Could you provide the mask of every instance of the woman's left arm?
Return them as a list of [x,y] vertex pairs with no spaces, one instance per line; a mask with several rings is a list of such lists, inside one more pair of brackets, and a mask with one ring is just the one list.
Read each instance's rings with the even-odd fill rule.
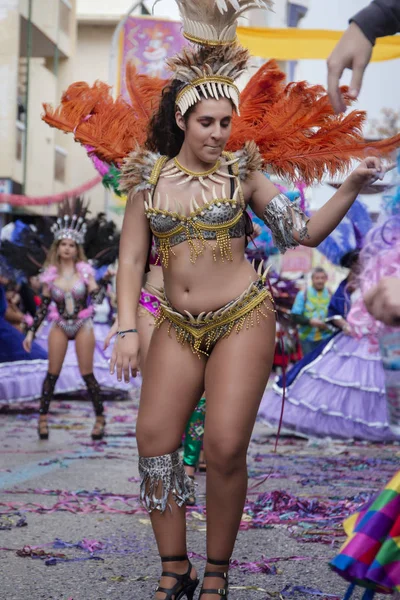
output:
[[96,281],[93,275],[90,275],[87,280],[87,286],[88,294],[92,296],[100,291],[100,287]]
[[251,195],[250,205],[254,212],[271,228],[275,242],[279,250],[284,251],[299,244],[311,247],[316,247],[334,230],[346,214],[364,186],[372,183],[383,176],[393,166],[383,167],[381,160],[375,157],[368,157],[349,175],[339,189],[325,205],[308,218],[301,212],[299,208],[282,194],[275,194],[278,190],[261,172],[257,172],[249,178],[249,191]]

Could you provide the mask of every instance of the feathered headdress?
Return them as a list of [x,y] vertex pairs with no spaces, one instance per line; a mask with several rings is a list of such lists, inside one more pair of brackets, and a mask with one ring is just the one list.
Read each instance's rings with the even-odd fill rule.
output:
[[96,269],[114,263],[118,257],[120,233],[116,225],[113,221],[107,219],[105,213],[99,213],[96,217],[87,223],[87,230],[85,238],[84,250],[87,258]]
[[62,204],[59,211],[59,215],[56,222],[52,226],[51,230],[54,236],[54,240],[57,241],[64,239],[72,239],[76,244],[80,245],[84,244],[87,227],[85,220],[88,210],[88,204],[84,202],[81,198],[73,198],[72,201],[66,199]]
[[175,100],[183,116],[190,107],[205,98],[227,98],[232,101],[238,114],[240,114],[239,106],[240,98],[240,92],[235,82],[245,71],[250,55],[247,50],[237,44],[222,46],[218,49],[205,47],[198,49],[186,48],[180,53],[166,62],[174,73],[173,77],[183,83],[182,89]]
[[184,84],[175,101],[183,116],[188,109],[204,98],[227,98],[232,101],[238,114],[240,92],[235,82],[244,71],[251,55],[236,42],[236,34],[237,20],[246,10],[254,8],[261,8],[265,9],[273,5],[269,0],[201,0],[176,0],[179,8],[183,23],[183,36],[202,48],[198,50],[185,50],[166,62],[174,72],[174,77]]
[[[335,115],[326,92],[322,86],[309,84],[303,81],[286,84],[285,75],[273,60],[269,61],[254,75],[241,94],[239,115],[239,92],[236,81],[246,67],[250,54],[236,42],[236,26],[238,17],[247,9],[271,7],[271,0],[176,0],[182,17],[184,36],[196,44],[168,60],[175,81],[182,82],[176,103],[182,114],[203,98],[229,98],[238,110],[232,121],[232,130],[227,150],[234,151],[241,150],[250,139],[254,141],[266,166],[277,175],[294,182],[301,180],[307,185],[321,181],[326,174],[335,175],[344,174],[351,167],[353,159],[361,159],[368,155],[386,155],[400,145],[400,134],[378,142],[365,140],[361,132],[366,112],[354,110],[348,114]],[[137,73],[136,68],[128,62],[126,80],[130,103],[119,97],[114,100],[109,86],[98,81],[92,86],[82,82],[72,84],[62,96],[60,107],[54,109],[46,103],[43,119],[51,126],[73,134],[76,140],[84,146],[107,185],[115,187],[118,183],[119,169],[124,160],[135,148],[144,146],[148,137],[148,125],[153,114],[157,112],[167,81]],[[342,87],[347,107],[354,101]]]
[[182,20],[183,26],[183,34],[186,39],[197,44],[212,46],[220,46],[234,43],[236,40],[236,30],[238,18],[246,11],[250,9],[259,8],[264,9],[272,7],[273,2],[270,0],[176,0]]

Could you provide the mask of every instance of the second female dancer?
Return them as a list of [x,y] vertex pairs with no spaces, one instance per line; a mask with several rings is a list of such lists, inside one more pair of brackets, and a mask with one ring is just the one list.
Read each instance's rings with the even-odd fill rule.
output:
[[[105,426],[104,409],[99,385],[93,373],[93,359],[95,347],[92,319],[94,311],[93,304],[101,300],[103,296],[102,286],[97,285],[94,276],[94,270],[85,258],[83,247],[86,230],[85,216],[86,210],[78,201],[74,207],[66,202],[63,208],[63,214],[53,226],[54,242],[50,248],[41,281],[43,285],[42,302],[23,343],[24,349],[29,353],[36,333],[48,313],[53,325],[50,331],[48,341],[48,352],[49,360],[48,371],[43,384],[39,413],[38,432],[40,439],[48,439],[49,433],[47,418],[56,383],[62,368],[69,340],[75,340],[75,347],[80,371],[93,404],[96,419],[91,436],[95,441],[103,438]],[[88,305],[89,298],[92,303]]]

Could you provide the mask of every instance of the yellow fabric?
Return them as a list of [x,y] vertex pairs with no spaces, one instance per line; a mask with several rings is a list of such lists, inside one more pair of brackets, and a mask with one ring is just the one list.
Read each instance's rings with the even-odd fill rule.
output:
[[[342,35],[343,31],[325,30],[311,30],[291,28],[276,29],[272,28],[258,28],[238,27],[238,36],[241,44],[249,49],[250,53],[254,56],[265,58],[273,58],[277,60],[327,59]],[[398,36],[388,36],[377,40],[373,53],[372,61],[382,61],[400,58],[400,35]]]

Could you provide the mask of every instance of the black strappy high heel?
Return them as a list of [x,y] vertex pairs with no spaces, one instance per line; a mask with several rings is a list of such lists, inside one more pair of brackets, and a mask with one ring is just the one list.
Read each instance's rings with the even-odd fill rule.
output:
[[228,577],[229,561],[216,561],[208,558],[207,561],[209,564],[217,566],[226,566],[227,568],[226,572],[222,572],[214,571],[216,572],[206,571],[204,574],[204,578],[211,577],[220,578],[224,580],[224,588],[205,589],[203,586],[200,592],[199,600],[205,594],[212,594],[217,595],[221,598],[228,598],[228,586],[229,584]]
[[175,578],[177,581],[173,587],[169,589],[157,585],[155,592],[162,592],[166,594],[164,600],[183,600],[185,597],[188,600],[193,600],[196,589],[199,583],[199,578],[193,579],[190,576],[193,567],[186,554],[185,556],[171,557],[161,557],[162,563],[167,562],[175,562],[188,561],[189,564],[187,572],[183,574],[179,574],[167,571],[163,571],[161,576]]
[[40,415],[38,422],[38,435],[41,440],[48,440],[49,438],[49,430],[48,426],[47,415]]

